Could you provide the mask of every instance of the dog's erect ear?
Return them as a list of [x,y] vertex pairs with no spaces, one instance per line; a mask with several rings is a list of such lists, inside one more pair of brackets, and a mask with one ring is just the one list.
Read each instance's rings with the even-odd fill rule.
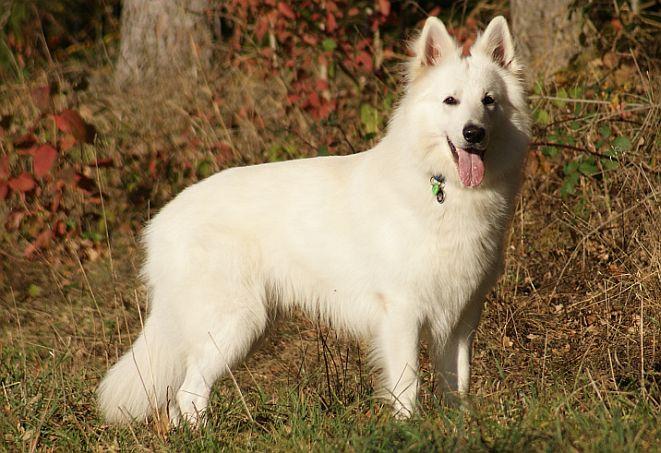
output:
[[414,68],[419,68],[425,66],[433,66],[440,63],[446,57],[453,53],[457,52],[457,44],[447,31],[443,23],[437,17],[429,17],[426,21],[420,36],[415,42],[413,48],[415,55],[413,63]]
[[514,72],[518,71],[518,65],[515,59],[514,43],[505,18],[501,16],[496,16],[489,24],[484,32],[472,47],[471,53],[482,53],[488,56],[499,65]]

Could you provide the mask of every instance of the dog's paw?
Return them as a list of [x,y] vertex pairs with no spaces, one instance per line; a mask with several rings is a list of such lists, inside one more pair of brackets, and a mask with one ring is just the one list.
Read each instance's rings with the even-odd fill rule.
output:
[[400,420],[406,420],[410,419],[413,414],[413,409],[405,406],[399,403],[393,405],[393,415],[395,419]]
[[179,422],[178,420],[178,425],[181,425],[183,423],[187,424],[192,430],[197,430],[206,426],[207,422],[206,411],[196,411],[192,413],[188,412],[182,413]]

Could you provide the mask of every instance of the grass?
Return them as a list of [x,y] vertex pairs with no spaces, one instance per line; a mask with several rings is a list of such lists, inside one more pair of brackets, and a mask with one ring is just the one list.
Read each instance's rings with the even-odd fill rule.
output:
[[93,389],[100,370],[84,366],[73,351],[44,351],[41,347],[33,346],[21,351],[3,349],[3,375],[8,377],[4,387],[3,417],[0,425],[7,447],[31,450],[36,446],[58,450],[193,450],[213,449],[274,451],[390,451],[395,450],[418,451],[516,451],[652,451],[658,447],[658,409],[647,399],[638,398],[635,392],[610,392],[597,388],[586,374],[572,390],[552,383],[539,389],[539,383],[531,382],[527,392],[504,392],[497,396],[481,396],[473,398],[466,409],[449,409],[430,401],[424,405],[422,413],[407,422],[397,422],[377,403],[354,387],[349,398],[321,399],[315,370],[297,384],[272,386],[267,382],[242,382],[252,422],[234,389],[222,384],[212,398],[209,423],[197,432],[185,428],[167,433],[156,425],[117,429],[105,426],[97,417],[93,403]]
[[[640,45],[629,52],[614,53],[607,59],[594,55],[536,86],[530,100],[535,126],[526,180],[511,230],[505,274],[489,296],[475,344],[472,395],[463,408],[448,408],[434,397],[428,359],[422,354],[421,412],[409,421],[395,421],[374,395],[363,346],[299,315],[281,322],[259,351],[234,372],[236,386],[229,378],[215,385],[207,426],[195,432],[185,427],[171,432],[158,422],[121,428],[104,425],[95,408],[94,390],[104,372],[129,345],[139,329],[146,297],[136,277],[142,257],[138,241],[141,224],[159,206],[208,171],[240,164],[312,156],[322,151],[341,155],[368,148],[383,130],[396,89],[388,80],[384,86],[367,86],[339,107],[336,121],[316,122],[302,110],[287,108],[284,76],[224,63],[210,71],[200,84],[148,94],[117,92],[108,82],[108,67],[92,68],[69,61],[0,86],[0,115],[13,115],[12,125],[0,136],[0,156],[15,154],[14,142],[38,120],[41,112],[28,100],[33,87],[57,80],[54,108],[75,108],[99,130],[96,142],[69,151],[66,163],[83,170],[103,196],[103,204],[91,204],[75,191],[63,203],[83,234],[55,243],[28,259],[22,255],[32,231],[8,227],[12,214],[24,206],[16,197],[0,204],[0,215],[8,216],[0,231],[0,449],[8,451],[63,450],[201,450],[205,449],[299,451],[659,451],[660,361],[658,356],[661,306],[661,243],[659,236],[659,62]],[[113,167],[84,169],[84,162],[111,157]],[[49,123],[34,130],[40,139],[52,140]],[[91,72],[88,89],[73,88]],[[145,170],[153,160],[157,171]],[[356,90],[348,80],[343,89]]]

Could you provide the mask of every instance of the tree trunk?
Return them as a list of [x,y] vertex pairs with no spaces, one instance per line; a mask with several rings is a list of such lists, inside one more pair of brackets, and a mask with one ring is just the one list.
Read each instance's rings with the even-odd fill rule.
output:
[[511,12],[513,33],[517,41],[519,54],[524,62],[530,70],[533,77],[541,77],[548,76],[560,69],[564,68],[580,50],[579,36],[582,28],[582,20],[578,11],[571,10],[570,6],[575,0],[511,0]]
[[211,54],[211,28],[204,10],[209,7],[208,0],[124,0],[121,18],[121,37],[120,50],[115,73],[116,82],[121,85],[166,79],[183,73],[187,77],[193,77],[208,64]]

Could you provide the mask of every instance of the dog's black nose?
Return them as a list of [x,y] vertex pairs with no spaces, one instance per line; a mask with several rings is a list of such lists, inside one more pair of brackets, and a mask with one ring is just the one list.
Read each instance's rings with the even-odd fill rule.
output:
[[463,135],[465,139],[468,143],[475,144],[480,142],[484,139],[485,135],[485,128],[473,125],[466,125],[463,130]]

